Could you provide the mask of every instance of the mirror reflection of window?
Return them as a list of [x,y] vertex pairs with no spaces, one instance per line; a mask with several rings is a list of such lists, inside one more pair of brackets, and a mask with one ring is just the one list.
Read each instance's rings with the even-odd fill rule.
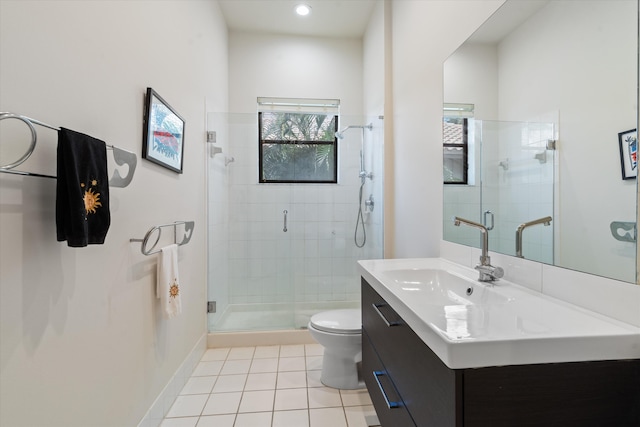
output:
[[473,118],[474,107],[470,104],[445,104],[443,118],[443,180],[444,184],[458,184],[465,185],[469,183],[469,126]]

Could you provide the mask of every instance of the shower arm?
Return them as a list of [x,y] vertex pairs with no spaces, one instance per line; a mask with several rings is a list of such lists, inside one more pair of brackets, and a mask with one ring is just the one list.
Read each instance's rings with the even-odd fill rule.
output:
[[344,137],[343,133],[350,129],[365,129],[372,130],[373,128],[372,122],[367,125],[350,125],[335,133],[335,136],[339,139],[343,139]]

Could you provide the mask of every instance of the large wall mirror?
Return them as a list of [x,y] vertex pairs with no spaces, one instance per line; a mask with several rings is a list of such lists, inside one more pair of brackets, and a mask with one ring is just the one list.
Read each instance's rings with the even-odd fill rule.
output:
[[[479,246],[479,232],[469,227],[454,227],[450,217],[456,215],[483,223],[489,228],[490,250],[636,284],[636,250],[635,227],[637,216],[636,162],[638,107],[638,0],[551,0],[508,0],[444,63],[444,239],[457,243]],[[520,231],[521,243],[517,246],[518,227],[523,223],[536,223]]]

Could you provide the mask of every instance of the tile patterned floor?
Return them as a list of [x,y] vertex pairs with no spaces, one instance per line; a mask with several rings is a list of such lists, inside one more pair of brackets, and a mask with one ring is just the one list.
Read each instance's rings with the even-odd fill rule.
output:
[[369,396],[366,390],[338,390],[323,386],[320,380],[322,361],[322,347],[317,344],[208,349],[162,423],[161,427],[358,427],[378,426],[378,421]]

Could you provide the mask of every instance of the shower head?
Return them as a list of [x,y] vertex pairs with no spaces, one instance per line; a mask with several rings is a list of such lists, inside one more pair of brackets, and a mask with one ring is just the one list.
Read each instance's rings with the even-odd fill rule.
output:
[[367,129],[372,130],[373,126],[371,123],[367,125],[350,125],[335,133],[335,137],[339,139],[343,139],[344,137],[344,132],[345,132],[350,129],[356,128],[361,129]]

